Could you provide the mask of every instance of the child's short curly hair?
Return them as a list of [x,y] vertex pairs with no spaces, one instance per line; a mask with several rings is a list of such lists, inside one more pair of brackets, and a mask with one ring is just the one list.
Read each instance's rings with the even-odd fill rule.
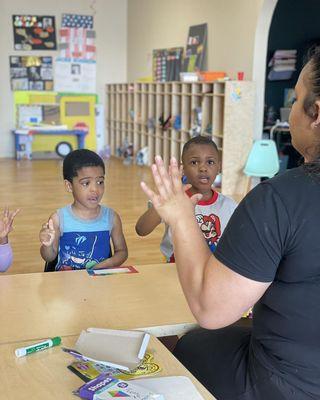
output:
[[64,158],[63,165],[63,178],[68,181],[72,183],[73,178],[78,175],[78,171],[84,167],[102,167],[104,175],[105,173],[105,166],[103,161],[101,157],[96,153],[90,150],[86,149],[79,149],[71,152]]
[[184,159],[186,153],[191,146],[192,145],[211,145],[218,153],[218,148],[215,142],[213,142],[211,138],[207,136],[206,136],[199,135],[192,138],[184,144],[181,158],[183,162],[183,158]]

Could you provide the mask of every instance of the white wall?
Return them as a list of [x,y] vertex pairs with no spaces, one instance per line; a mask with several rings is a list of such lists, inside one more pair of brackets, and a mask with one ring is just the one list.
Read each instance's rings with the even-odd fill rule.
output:
[[163,48],[186,45],[188,26],[208,22],[208,69],[227,71],[231,77],[236,77],[237,71],[244,71],[247,79],[252,79],[252,73],[254,42],[258,17],[262,6],[263,0],[149,0],[128,0],[128,80],[135,80],[141,77],[151,75],[152,71],[152,49]]
[[47,51],[19,52],[13,50],[12,14],[55,15],[57,31],[60,27],[62,13],[92,14],[91,4],[93,5],[96,13],[94,17],[94,27],[96,31],[97,61],[97,91],[100,101],[104,101],[104,83],[121,82],[127,81],[127,0],[29,0],[0,0],[0,24],[1,28],[0,43],[0,53],[3,59],[0,77],[0,157],[12,157],[14,153],[13,135],[9,132],[14,126],[13,103],[12,93],[10,89],[9,66],[9,55],[25,55],[32,54],[41,56],[48,55],[56,57],[57,51]]

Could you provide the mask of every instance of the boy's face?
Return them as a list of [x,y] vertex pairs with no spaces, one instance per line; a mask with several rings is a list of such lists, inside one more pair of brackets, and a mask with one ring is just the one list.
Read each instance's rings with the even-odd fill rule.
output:
[[69,192],[72,192],[75,202],[81,205],[85,208],[90,209],[95,209],[99,204],[104,193],[105,188],[104,183],[104,173],[102,167],[99,166],[95,167],[84,167],[78,170],[78,175],[72,179],[72,183],[66,180],[65,181],[66,187]]
[[187,180],[198,193],[207,193],[211,191],[211,187],[216,177],[220,170],[220,166],[219,155],[216,149],[212,145],[206,144],[192,144],[184,155],[182,162],[183,164],[183,172],[187,179]]

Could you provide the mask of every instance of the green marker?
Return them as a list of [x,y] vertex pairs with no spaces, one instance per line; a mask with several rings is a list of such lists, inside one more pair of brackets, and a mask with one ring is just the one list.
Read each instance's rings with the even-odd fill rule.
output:
[[61,341],[61,337],[53,337],[55,338],[48,339],[42,342],[37,343],[26,347],[16,349],[15,352],[16,357],[22,357],[35,352],[41,351],[54,346],[60,345]]

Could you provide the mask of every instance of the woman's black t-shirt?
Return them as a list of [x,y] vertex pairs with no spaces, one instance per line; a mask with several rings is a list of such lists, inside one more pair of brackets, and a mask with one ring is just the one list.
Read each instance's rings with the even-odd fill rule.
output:
[[256,281],[273,282],[254,308],[253,327],[251,345],[255,357],[266,367],[300,389],[320,396],[320,181],[308,175],[303,168],[299,167],[260,184],[249,193],[235,211],[221,238],[214,256],[226,266],[245,277]]

